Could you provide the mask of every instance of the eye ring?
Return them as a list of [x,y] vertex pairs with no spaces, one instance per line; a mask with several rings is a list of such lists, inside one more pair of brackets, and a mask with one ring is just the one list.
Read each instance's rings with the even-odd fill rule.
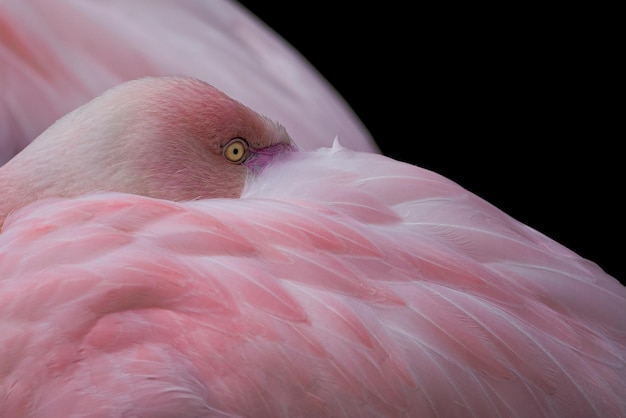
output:
[[249,152],[249,145],[244,139],[240,138],[234,138],[226,144],[223,148],[222,154],[226,160],[230,163],[237,164],[242,164],[247,159]]

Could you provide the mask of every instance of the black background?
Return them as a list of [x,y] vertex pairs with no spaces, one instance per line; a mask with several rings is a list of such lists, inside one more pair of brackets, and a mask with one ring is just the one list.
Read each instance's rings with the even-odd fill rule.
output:
[[590,11],[533,9],[462,9],[444,6],[439,9],[364,7],[350,9],[299,3],[277,6],[240,2],[294,46],[331,83],[355,111],[376,140],[384,155],[424,167],[450,178],[520,220],[601,266],[605,271],[623,282],[626,275],[621,263],[625,232],[621,202],[624,189],[622,159],[623,126],[617,126],[617,99],[623,107],[623,98],[617,94],[615,73],[619,53],[611,47],[612,27],[599,22]]

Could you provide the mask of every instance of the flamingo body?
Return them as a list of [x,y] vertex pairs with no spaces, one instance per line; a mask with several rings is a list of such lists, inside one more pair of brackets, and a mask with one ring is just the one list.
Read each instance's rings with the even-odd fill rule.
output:
[[[81,159],[79,146],[65,147],[79,157],[65,161],[52,152],[55,139],[79,139],[66,117],[0,171],[0,372],[0,416],[9,418],[78,417],[356,417],[626,417],[626,288],[598,267],[437,174],[378,155],[350,151],[337,145],[317,151],[267,156],[260,167],[238,169],[236,189],[229,174],[213,178],[212,189],[195,197],[177,195],[177,186],[162,195],[135,188],[136,175],[112,176],[95,165],[103,149],[87,147],[89,162]],[[349,148],[373,150],[371,139],[335,92],[290,48],[231,1],[217,2],[83,2],[5,1],[0,6],[0,81],[3,93],[0,109],[0,164],[10,158],[60,116],[117,83],[141,76],[183,74],[200,78],[283,124],[304,150],[313,150],[338,135]],[[263,145],[287,144],[287,135],[268,128]],[[115,138],[99,111],[90,115],[108,139]],[[55,185],[27,193],[32,184],[24,172]],[[170,179],[178,166],[157,161]],[[181,112],[157,112],[176,123]],[[142,154],[111,153],[122,160]],[[99,130],[85,129],[93,140]]]
[[398,417],[620,417],[626,415],[626,289],[601,269],[437,174],[378,155],[354,152],[337,145],[314,152],[292,153],[248,180],[241,197],[175,202],[127,194],[108,193],[39,201],[9,215],[0,234],[0,407],[5,417],[246,416],[265,417],[331,416]]

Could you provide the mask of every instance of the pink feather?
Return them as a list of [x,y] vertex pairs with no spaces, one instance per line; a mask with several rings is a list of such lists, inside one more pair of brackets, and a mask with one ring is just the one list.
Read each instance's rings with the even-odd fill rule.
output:
[[145,76],[184,75],[200,79],[207,82],[272,119],[281,121],[292,135],[297,135],[301,148],[310,150],[329,145],[335,136],[339,136],[345,145],[355,150],[378,151],[377,146],[361,122],[337,92],[297,51],[237,2],[228,0],[203,1],[181,0],[173,2],[168,0],[99,2],[62,0],[51,3],[45,0],[7,0],[0,3],[0,122],[0,165],[24,147],[58,118],[121,82]]
[[350,151],[336,144],[330,149],[295,154],[288,160],[269,167],[248,183],[240,199],[216,199],[177,203],[124,194],[98,194],[34,204],[8,217],[0,237],[0,402],[5,417],[238,416],[273,417],[285,416],[618,417],[626,415],[626,288],[595,265],[522,224],[452,182],[432,172],[376,155]]
[[[9,214],[0,230],[0,415],[4,418],[67,417],[214,417],[237,416],[272,417],[322,416],[407,417],[626,417],[626,288],[596,265],[511,217],[449,180],[434,173],[378,155],[350,151],[336,143],[330,148],[298,153],[272,165],[265,153],[238,199],[219,198],[177,202],[121,193],[97,193],[40,200]],[[189,74],[205,80],[283,124],[304,149],[312,150],[338,136],[349,149],[376,150],[371,139],[339,96],[287,45],[233,2],[116,2],[114,8],[95,2],[4,1],[0,6],[0,79],[3,91],[0,113],[0,161],[7,160],[57,118],[118,82],[145,75]]]

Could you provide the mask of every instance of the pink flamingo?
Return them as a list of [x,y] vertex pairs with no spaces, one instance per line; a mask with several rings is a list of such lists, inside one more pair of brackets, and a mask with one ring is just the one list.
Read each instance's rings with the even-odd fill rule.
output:
[[[217,199],[178,203],[119,194],[100,194],[28,204],[39,198],[67,197],[95,190],[119,191],[186,201],[157,177],[150,189],[135,183],[146,168],[113,147],[102,109],[93,104],[55,126],[2,172],[0,217],[12,212],[0,235],[0,416],[356,416],[624,416],[624,288],[595,266],[436,174],[378,156],[355,153],[337,146],[312,153],[289,154],[291,160],[261,169],[288,145],[282,129],[261,119],[270,147],[260,152],[244,187],[241,165],[226,163],[222,154],[214,161],[224,182],[194,183],[183,189],[204,198],[244,195],[239,200]],[[134,16],[137,4],[116,3],[117,10],[93,3],[6,2],[0,4],[0,76],[3,92],[0,111],[0,161],[6,161],[59,116],[118,82],[143,75],[190,74],[208,81],[285,124],[304,149],[315,149],[337,134],[349,148],[372,150],[368,135],[334,92],[293,52],[233,3],[154,2]],[[74,139],[80,122],[102,141],[77,150],[69,166],[57,164],[48,138]],[[133,176],[112,175],[99,150],[126,162]],[[159,26],[159,47],[143,51],[144,31]],[[207,58],[225,51],[225,64],[206,66]],[[166,7],[176,19],[156,20]],[[45,184],[34,190],[33,178]],[[198,43],[207,48],[199,57]],[[93,56],[94,44],[103,55]],[[236,53],[243,46],[251,55]]]
[[0,166],[58,118],[121,82],[145,76],[186,75],[201,79],[275,120],[280,120],[305,150],[313,150],[321,146],[329,146],[336,135],[351,149],[377,152],[378,148],[365,128],[349,107],[324,78],[294,49],[237,2],[226,0],[199,2],[194,0],[135,2],[103,2],[60,0],[53,3],[45,0],[7,0],[0,3],[0,123]]
[[123,84],[58,121],[0,170],[1,216],[5,220],[0,233],[0,409],[3,417],[342,417],[624,417],[626,411],[626,288],[591,262],[519,222],[441,175],[376,154],[350,151],[337,144],[314,152],[295,152],[285,130],[204,83],[186,78],[149,78]]

